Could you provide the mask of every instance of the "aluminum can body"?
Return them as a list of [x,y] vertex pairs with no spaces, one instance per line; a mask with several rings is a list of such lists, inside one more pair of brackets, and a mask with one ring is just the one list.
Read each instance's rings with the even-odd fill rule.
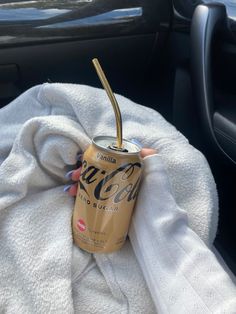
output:
[[127,148],[127,152],[121,152],[107,148],[114,143],[115,139],[110,137],[101,136],[94,139],[92,143],[85,152],[83,158],[82,167],[72,221],[72,227],[73,237],[75,244],[85,251],[92,253],[109,253],[120,249],[123,245],[126,239],[130,222],[136,199],[141,178],[142,166],[142,161],[140,155],[140,148],[136,145],[128,141],[124,141],[124,147]]

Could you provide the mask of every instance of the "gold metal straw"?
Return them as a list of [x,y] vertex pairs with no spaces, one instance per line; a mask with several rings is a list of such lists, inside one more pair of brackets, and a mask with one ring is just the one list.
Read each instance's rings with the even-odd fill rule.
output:
[[104,73],[102,69],[98,60],[96,58],[92,60],[94,66],[101,82],[110,100],[114,110],[116,119],[117,139],[117,147],[120,149],[122,149],[122,119],[118,103]]

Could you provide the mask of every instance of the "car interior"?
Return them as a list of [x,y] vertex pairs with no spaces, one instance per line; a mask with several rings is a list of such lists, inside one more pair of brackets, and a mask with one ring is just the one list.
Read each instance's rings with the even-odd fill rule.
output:
[[235,248],[236,228],[236,185],[235,181],[236,143],[236,5],[235,1],[227,0],[216,1],[208,0],[100,0],[69,0],[61,1],[53,0],[23,1],[19,0],[9,1],[0,1],[0,106],[3,107],[30,87],[47,82],[58,82],[83,84],[102,87],[91,63],[92,58],[98,58],[107,76],[114,92],[123,95],[140,104],[154,109],[186,136],[190,143],[204,154],[211,168],[217,185],[220,207],[219,224],[215,245],[231,270],[236,274],[236,252]]

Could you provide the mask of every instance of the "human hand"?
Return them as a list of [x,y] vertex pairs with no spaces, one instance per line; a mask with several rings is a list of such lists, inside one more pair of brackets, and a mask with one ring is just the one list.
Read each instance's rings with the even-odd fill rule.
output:
[[[77,183],[79,180],[81,172],[81,165],[80,167],[67,173],[66,176],[67,179],[73,181],[73,183],[71,184],[66,185],[64,189],[64,192],[69,192],[67,193],[71,196],[76,196],[77,193],[78,183]],[[141,151],[141,157],[144,158],[153,155],[157,153],[157,150],[150,148],[143,148]]]

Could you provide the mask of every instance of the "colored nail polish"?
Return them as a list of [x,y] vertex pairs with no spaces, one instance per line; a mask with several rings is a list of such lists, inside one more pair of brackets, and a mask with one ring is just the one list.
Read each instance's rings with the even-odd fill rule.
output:
[[73,170],[72,170],[68,172],[67,172],[65,176],[66,179],[70,180],[72,178]]
[[80,153],[76,155],[76,160],[78,161],[82,161],[83,156],[84,155]]
[[69,190],[72,186],[72,184],[68,185],[65,185],[65,186],[63,190],[64,192],[68,192]]

